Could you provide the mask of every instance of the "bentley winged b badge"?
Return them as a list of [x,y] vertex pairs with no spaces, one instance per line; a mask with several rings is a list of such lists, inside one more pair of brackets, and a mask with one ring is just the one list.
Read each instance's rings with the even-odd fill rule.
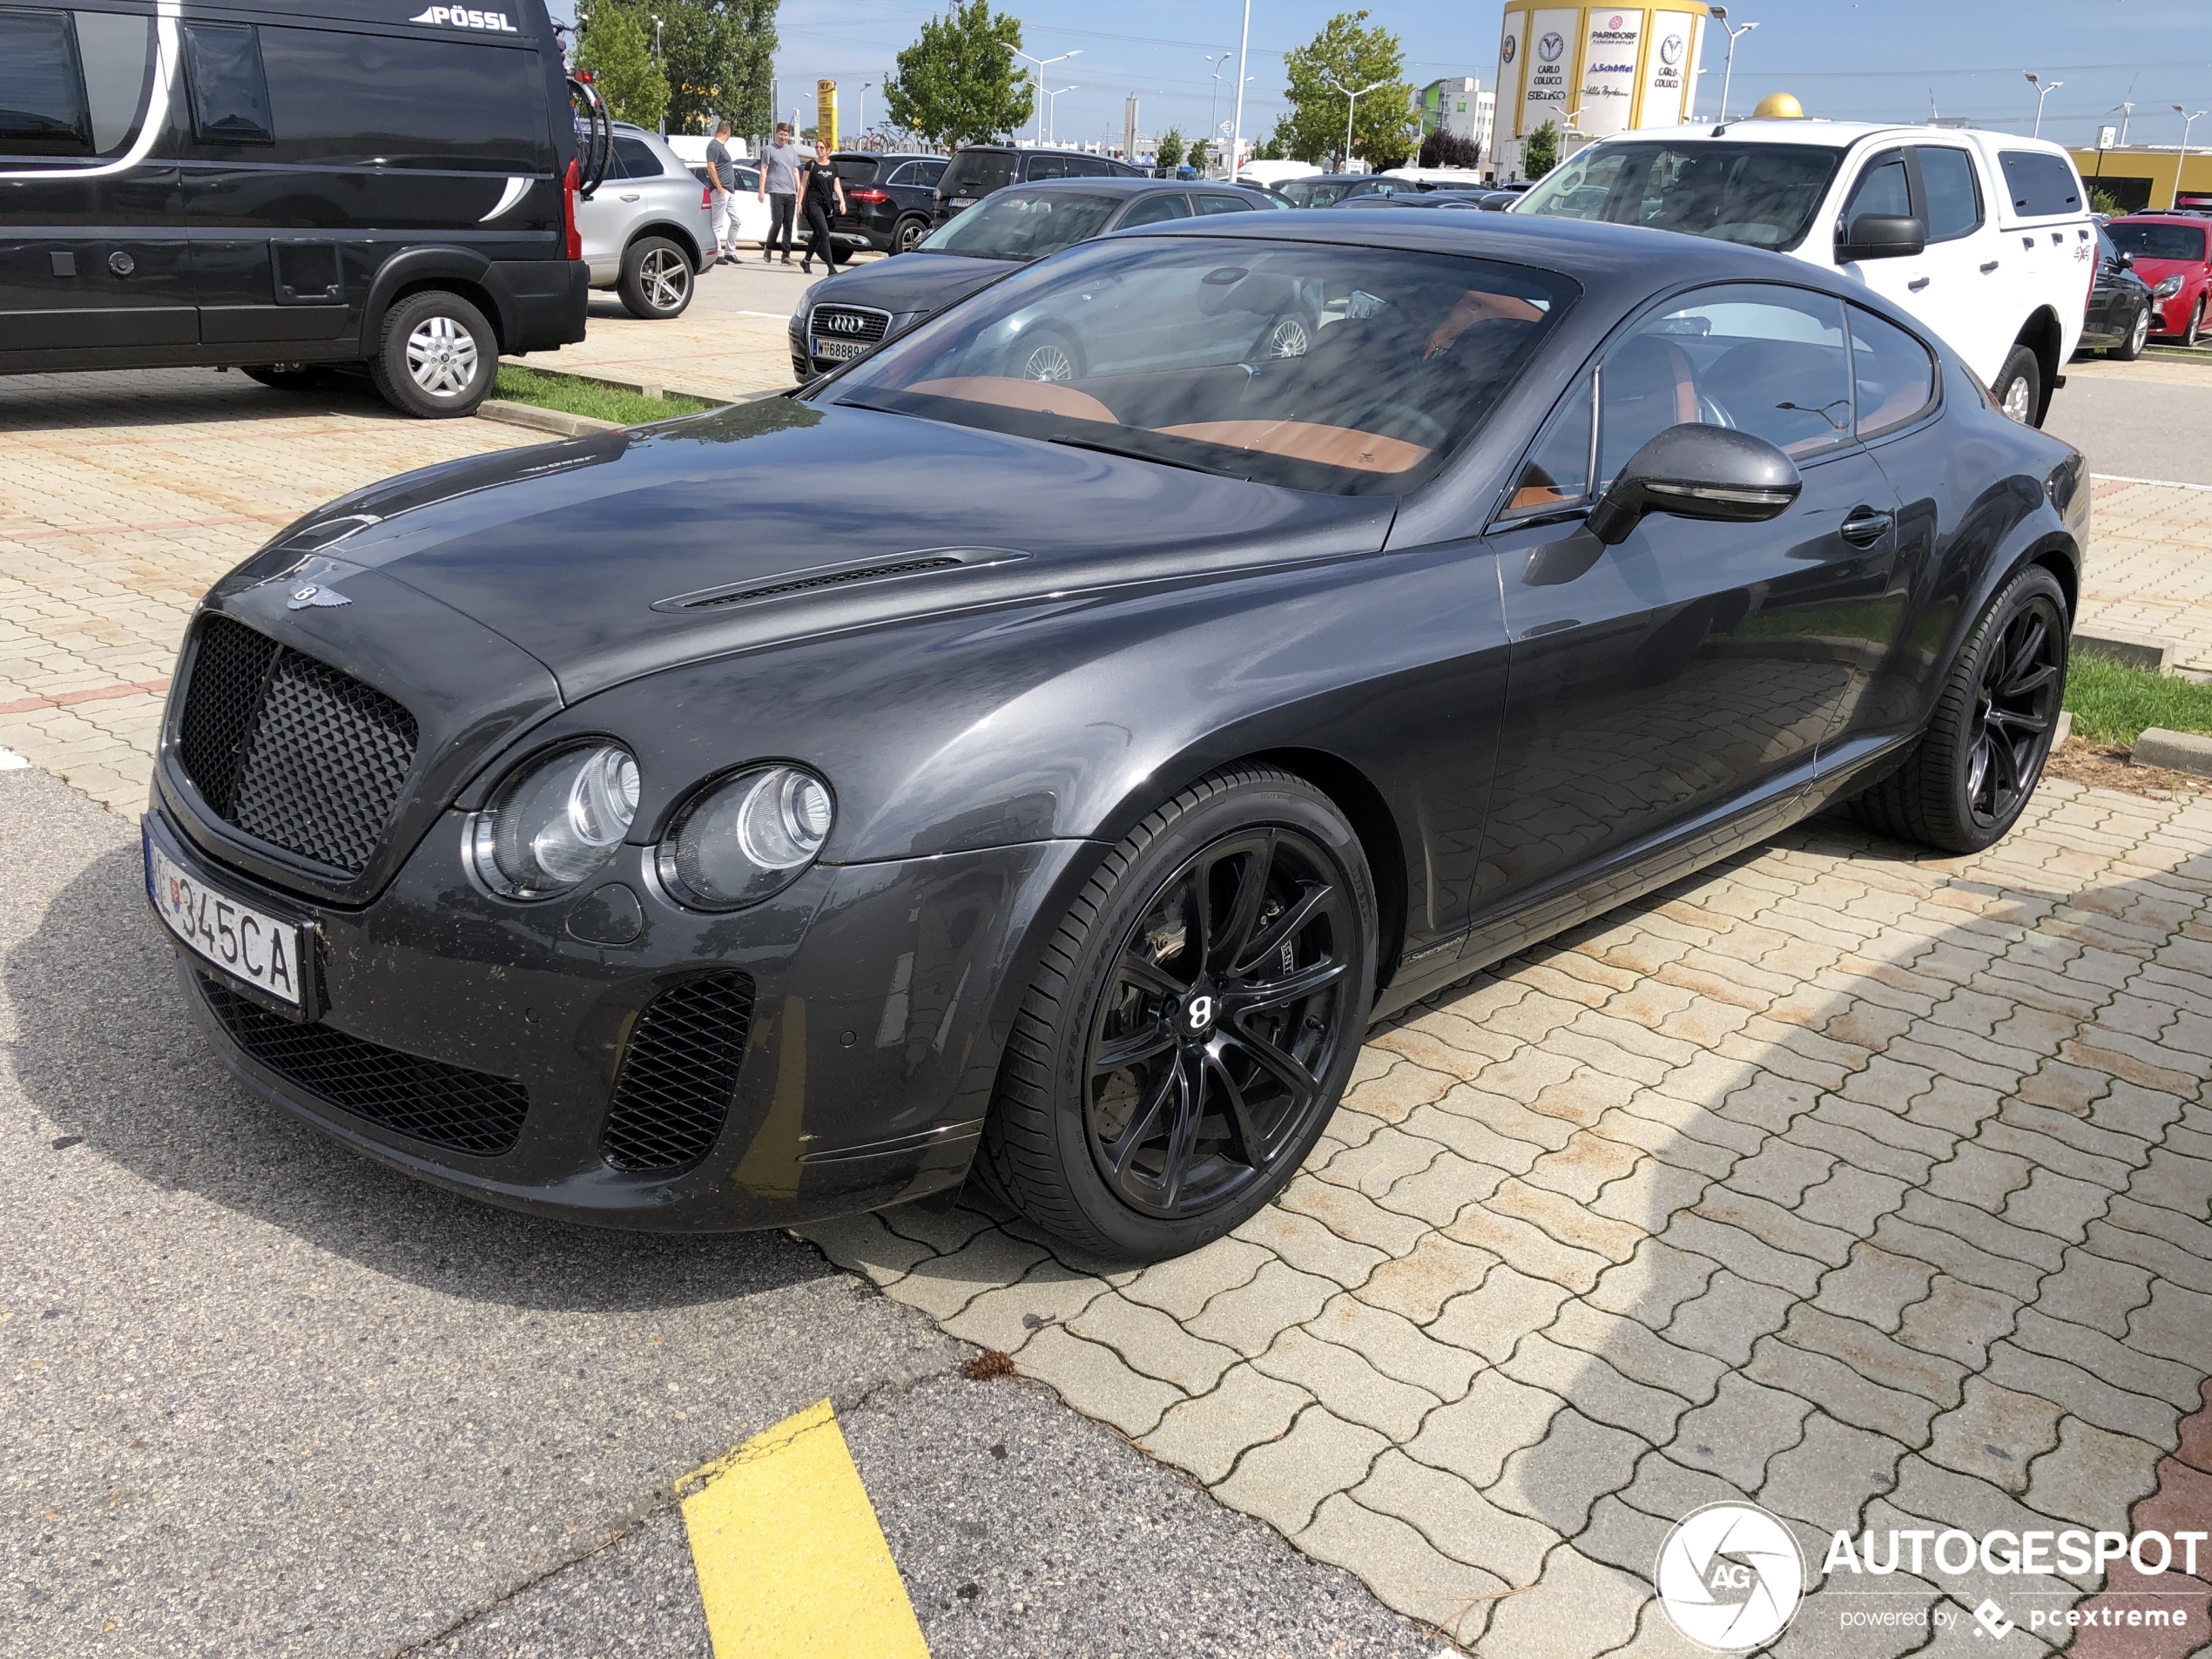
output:
[[350,598],[333,589],[309,583],[294,590],[287,600],[287,609],[295,610],[314,607],[332,607],[346,605],[351,604]]

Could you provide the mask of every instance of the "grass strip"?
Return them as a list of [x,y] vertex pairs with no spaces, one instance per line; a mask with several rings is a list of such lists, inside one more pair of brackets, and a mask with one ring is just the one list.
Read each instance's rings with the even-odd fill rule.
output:
[[2131,747],[2143,730],[2151,726],[2186,732],[2212,732],[2212,685],[2128,666],[2094,654],[2076,653],[2070,662],[2063,706],[2074,715],[2074,732],[2088,741]]
[[698,413],[714,406],[692,398],[672,395],[653,399],[587,380],[502,362],[491,395],[496,398],[626,425],[635,425]]

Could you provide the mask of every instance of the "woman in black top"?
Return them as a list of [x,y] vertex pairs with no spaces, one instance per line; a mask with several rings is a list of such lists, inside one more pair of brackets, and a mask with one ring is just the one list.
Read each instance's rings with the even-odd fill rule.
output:
[[801,210],[808,232],[808,246],[802,257],[802,273],[810,273],[813,259],[820,257],[827,270],[834,272],[835,265],[830,234],[830,216],[833,212],[843,215],[847,210],[842,185],[831,161],[831,149],[826,140],[817,138],[814,158],[801,165]]

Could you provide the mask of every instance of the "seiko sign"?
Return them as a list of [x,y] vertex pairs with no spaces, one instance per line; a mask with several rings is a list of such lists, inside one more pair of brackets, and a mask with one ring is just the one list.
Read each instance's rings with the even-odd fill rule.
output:
[[408,20],[420,24],[440,25],[513,34],[520,32],[504,12],[483,10],[440,5],[431,7]]

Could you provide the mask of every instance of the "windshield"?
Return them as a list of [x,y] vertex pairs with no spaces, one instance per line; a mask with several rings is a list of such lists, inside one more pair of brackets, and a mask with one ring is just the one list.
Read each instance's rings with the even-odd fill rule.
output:
[[1840,163],[1841,151],[1825,146],[1759,144],[1628,142],[1594,145],[1530,190],[1513,211],[1670,230],[1769,249],[1789,249],[1803,239]]
[[998,192],[940,227],[918,246],[924,251],[1019,261],[1033,260],[1099,235],[1111,218],[1121,199],[1060,189],[1020,190],[1010,188]]
[[1018,158],[1012,153],[1001,151],[964,151],[953,158],[940,180],[940,190],[947,196],[980,197],[1013,182]]
[[2116,248],[2141,258],[2201,262],[2207,258],[2205,227],[2151,222],[2114,221],[2105,227]]
[[841,403],[981,428],[1302,489],[1338,493],[1402,493],[1426,481],[1479,427],[1580,291],[1568,278],[1522,266],[1429,253],[1177,236],[1112,238],[1069,253],[998,286],[860,363],[818,394]]

